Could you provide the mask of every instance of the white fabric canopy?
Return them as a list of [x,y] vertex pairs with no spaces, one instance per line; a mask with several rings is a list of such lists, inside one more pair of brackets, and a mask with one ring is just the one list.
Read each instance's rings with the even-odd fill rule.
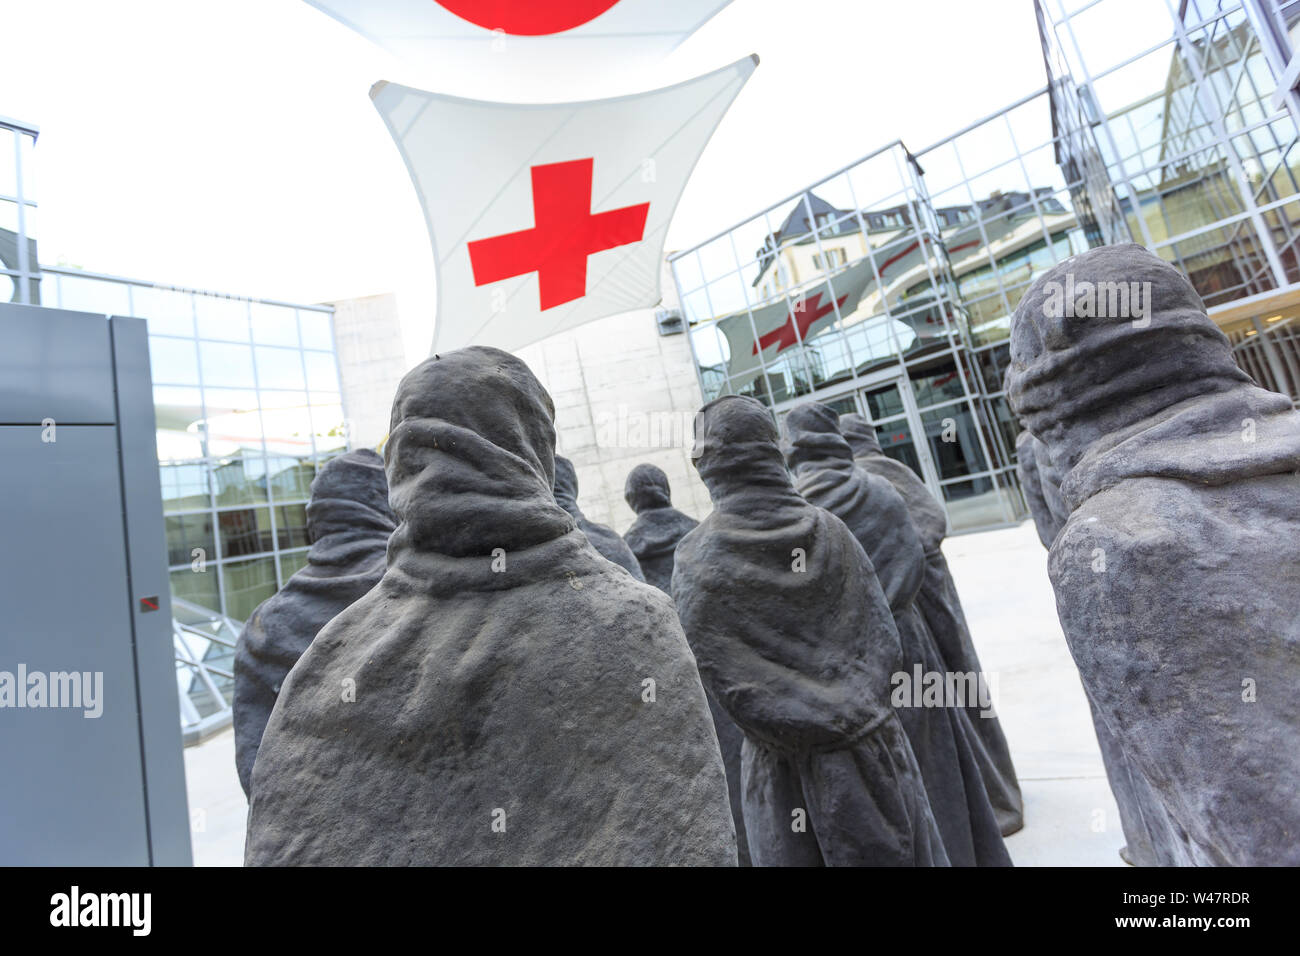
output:
[[708,139],[756,65],[757,58],[746,58],[718,71],[664,89],[606,100],[544,105],[516,105],[462,99],[381,82],[370,93],[404,157],[421,202],[432,241],[437,273],[436,352],[480,343],[512,351],[555,333],[608,315],[659,304],[664,237],[685,184]]
[[594,77],[609,77],[653,66],[720,10],[730,0],[307,0],[310,4],[395,55],[418,71],[416,81],[448,90],[471,91],[474,96],[508,99],[533,98],[538,81],[567,90],[559,96],[582,96]]

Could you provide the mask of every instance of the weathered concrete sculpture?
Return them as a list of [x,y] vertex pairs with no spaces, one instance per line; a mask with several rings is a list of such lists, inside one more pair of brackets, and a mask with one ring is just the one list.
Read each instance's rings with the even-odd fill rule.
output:
[[[910,467],[883,454],[873,425],[858,414],[839,415],[840,431],[852,450],[856,466],[889,481],[902,498],[923,545],[926,564],[924,580],[916,601],[930,628],[946,668],[952,672],[984,674],[954,582],[941,547],[948,530],[946,510]],[[1008,744],[999,720],[990,708],[970,707],[968,712],[975,735],[975,759],[1003,837],[1023,828],[1023,801]]]
[[578,482],[575,468],[569,459],[556,455],[555,460],[555,472],[554,495],[556,500],[565,511],[573,517],[578,527],[586,536],[596,551],[610,561],[624,568],[637,580],[644,581],[645,577],[637,559],[625,541],[610,527],[590,520],[583,514],[577,502]]
[[[1140,796],[1145,790],[1140,777],[1135,777],[1121,749],[1091,700],[1087,698],[1091,716],[1109,785],[1117,805],[1126,844],[1120,851],[1121,857],[1135,866],[1155,866],[1164,856],[1157,848],[1158,838],[1154,838],[1145,816],[1164,816],[1157,799],[1150,801],[1145,815],[1142,810]],[[1048,550],[1068,517],[1060,497],[1059,482],[1047,456],[1045,446],[1026,430],[1017,435],[1017,471],[1040,541]],[[1177,859],[1165,858],[1164,865],[1176,865]]]
[[794,476],[795,488],[810,502],[840,517],[866,551],[882,586],[897,625],[903,661],[898,672],[906,681],[895,685],[913,689],[896,710],[915,752],[946,851],[953,865],[1006,866],[1011,862],[975,759],[979,747],[969,714],[990,703],[987,696],[978,693],[981,676],[977,670],[960,686],[976,690],[971,699],[924,701],[919,687],[931,673],[946,687],[958,685],[948,679],[949,670],[917,602],[926,574],[925,551],[902,498],[889,481],[856,467],[849,445],[840,433],[837,412],[825,404],[809,403],[794,408],[786,417],[784,454]]
[[1209,318],[1192,285],[1171,266],[1135,244],[1090,250],[1045,272],[1024,296],[1012,322],[1009,394],[1013,408],[1065,474],[1060,489],[1070,516],[1050,548],[1049,567],[1062,627],[1090,698],[1129,763],[1164,808],[1189,862],[1229,865],[1300,864],[1300,750],[1291,744],[1300,732],[1300,695],[1295,694],[1300,645],[1300,420],[1286,397],[1258,388],[1233,362],[1228,341]]
[[234,660],[233,722],[236,769],[246,796],[249,792],[252,770],[266,724],[286,676],[324,625],[376,585],[385,571],[387,541],[397,523],[388,502],[388,487],[381,457],[370,449],[347,453],[325,463],[311,484],[311,499],[306,509],[308,536],[312,543],[307,555],[307,564],[292,575],[282,588],[253,611],[237,641]]
[[806,502],[793,488],[778,447],[776,428],[767,410],[753,399],[729,396],[708,403],[697,416],[693,460],[710,493],[715,510],[678,544],[672,593],[707,687],[744,733],[742,768],[744,815],[754,865],[944,865],[948,862],[912,750],[890,702],[890,675],[900,667],[900,647],[892,615],[866,553],[840,519]]
[[699,524],[696,520],[673,507],[667,475],[655,465],[644,463],[635,467],[626,477],[624,498],[638,517],[624,535],[624,540],[636,558],[647,582],[667,593],[671,593],[671,579],[676,547],[681,538]]
[[400,522],[390,541],[388,571],[373,590],[326,626],[289,676],[268,724],[253,776],[246,849],[247,864],[593,864],[736,864],[736,849],[723,769],[701,682],[670,599],[602,559],[552,496],[554,437],[552,401],[524,363],[497,348],[471,347],[425,360],[398,384],[386,457],[391,500]]
[[932,495],[922,479],[907,465],[885,455],[879,443],[875,427],[863,416],[855,413],[838,415],[838,424],[841,435],[850,448],[854,464],[866,472],[877,475],[889,481],[903,498],[909,514],[927,552],[938,551],[948,531],[946,512],[942,504]]
[[1125,838],[1125,845],[1118,851],[1124,860],[1134,866],[1164,866],[1195,865],[1194,855],[1189,851],[1186,835],[1170,817],[1162,802],[1143,775],[1130,762],[1089,696],[1088,703],[1106,775],[1119,812],[1121,828]]
[[[1039,466],[1039,449],[1045,447],[1027,431],[1021,431],[1016,438],[1017,472],[1037,534],[1044,547],[1049,549],[1056,535],[1064,524],[1066,515],[1056,513],[1048,502],[1044,490],[1044,484]],[[1059,487],[1056,492],[1059,498]]]
[[[625,500],[638,517],[623,537],[639,563],[649,583],[670,595],[676,546],[682,537],[699,524],[695,519],[672,507],[669,480],[663,470],[652,464],[642,463],[630,472],[625,483]],[[725,768],[737,839],[739,866],[750,866],[751,862],[744,826],[740,780],[742,732],[705,688]]]

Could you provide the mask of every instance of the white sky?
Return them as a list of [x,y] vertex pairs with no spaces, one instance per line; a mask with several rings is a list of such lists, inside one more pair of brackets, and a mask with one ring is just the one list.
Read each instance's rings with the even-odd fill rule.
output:
[[[300,0],[0,0],[5,52],[0,57],[0,114],[39,125],[35,197],[41,204],[36,232],[43,262],[216,291],[310,303],[392,291],[398,293],[408,362],[427,354],[433,319],[432,259],[417,199],[398,153],[367,94],[378,78],[422,85],[408,67]],[[683,197],[669,234],[668,249],[688,247],[894,138],[917,150],[1044,85],[1045,77],[1031,0],[736,0],[649,75],[590,80],[590,98],[669,84],[757,52],[762,62],[712,139]],[[545,99],[546,84],[539,80],[524,98]]]

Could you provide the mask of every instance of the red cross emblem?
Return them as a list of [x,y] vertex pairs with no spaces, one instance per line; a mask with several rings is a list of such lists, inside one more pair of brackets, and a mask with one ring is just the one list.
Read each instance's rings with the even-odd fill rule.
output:
[[[830,303],[820,305],[823,294],[819,292],[805,303],[802,308],[792,309],[785,324],[759,338],[750,354],[755,354],[775,344],[779,352],[805,338],[808,330],[814,322],[832,312],[834,308]],[[848,293],[836,300],[835,305],[842,306],[848,297]],[[796,327],[798,336],[796,340]]]
[[547,310],[586,295],[587,257],[593,253],[642,240],[649,208],[648,202],[593,214],[591,208],[593,158],[530,167],[535,227],[467,243],[476,287],[537,271],[541,310]]

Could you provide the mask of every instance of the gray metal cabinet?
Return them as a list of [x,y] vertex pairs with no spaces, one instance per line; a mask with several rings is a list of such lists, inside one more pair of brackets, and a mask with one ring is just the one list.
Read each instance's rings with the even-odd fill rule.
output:
[[191,858],[150,380],[144,321],[0,304],[0,619],[0,774],[0,865],[189,865]]

